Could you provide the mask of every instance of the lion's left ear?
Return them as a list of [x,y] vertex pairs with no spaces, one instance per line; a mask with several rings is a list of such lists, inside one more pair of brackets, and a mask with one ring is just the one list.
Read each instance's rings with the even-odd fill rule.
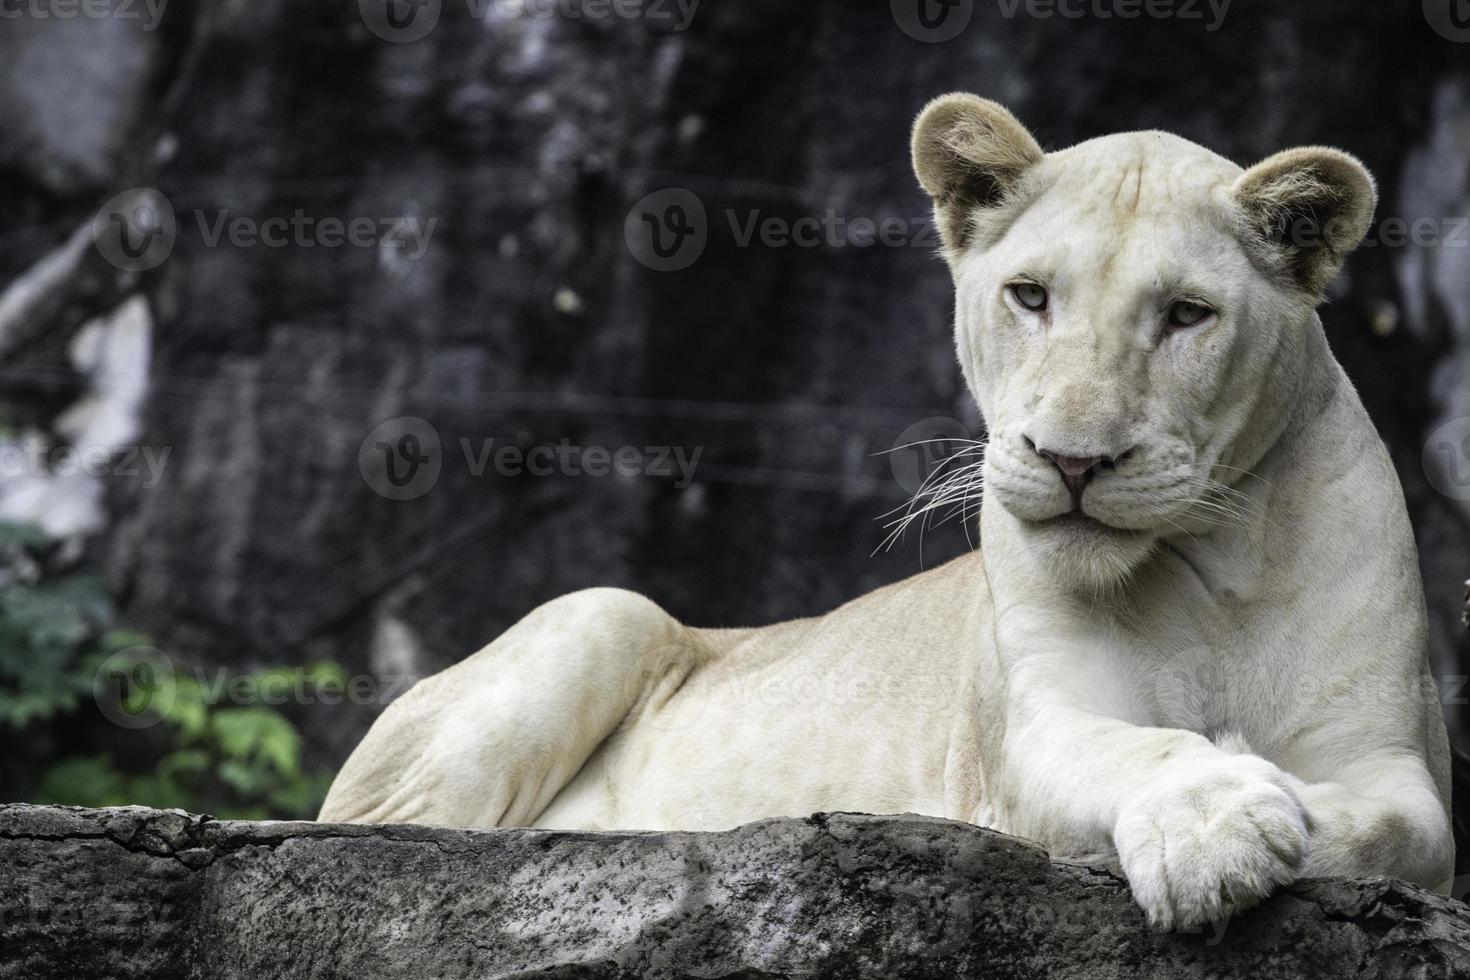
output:
[[1373,177],[1360,161],[1345,152],[1323,147],[1306,147],[1281,152],[1252,167],[1236,181],[1231,192],[1246,220],[1249,230],[1281,263],[1283,273],[1303,290],[1319,298],[1340,269],[1347,255],[1361,243],[1372,224],[1377,198]]

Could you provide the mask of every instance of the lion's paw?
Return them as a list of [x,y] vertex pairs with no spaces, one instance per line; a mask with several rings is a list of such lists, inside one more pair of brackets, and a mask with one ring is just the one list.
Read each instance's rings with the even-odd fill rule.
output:
[[1305,812],[1294,791],[1297,781],[1270,763],[1256,756],[1234,754],[1183,767],[1146,787],[1123,807],[1114,832],[1115,845],[1135,898],[1154,927],[1165,930],[1198,926],[1247,908],[1301,875],[1310,838]]

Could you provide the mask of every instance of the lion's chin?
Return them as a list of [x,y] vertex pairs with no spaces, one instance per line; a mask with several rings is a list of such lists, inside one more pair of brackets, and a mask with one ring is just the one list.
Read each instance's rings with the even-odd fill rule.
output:
[[1109,591],[1123,586],[1134,571],[1148,559],[1155,549],[1158,539],[1153,532],[1118,528],[1080,512],[1073,512],[1046,520],[1025,522],[1032,549],[1052,577],[1065,587],[1095,591]]

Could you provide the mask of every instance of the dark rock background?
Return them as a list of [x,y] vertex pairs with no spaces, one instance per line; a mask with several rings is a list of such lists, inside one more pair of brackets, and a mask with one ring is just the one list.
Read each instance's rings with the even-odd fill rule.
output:
[[[1467,214],[1470,156],[1470,47],[1436,33],[1437,4],[1234,2],[1217,30],[1204,20],[1006,17],[1000,0],[954,6],[970,24],[954,40],[929,44],[899,29],[904,4],[705,0],[684,27],[661,0],[636,17],[588,18],[592,5],[566,0],[558,16],[517,15],[507,2],[444,0],[437,27],[417,42],[391,43],[369,29],[374,5],[173,0],[150,29],[146,17],[3,19],[0,38],[0,282],[12,281],[56,251],[119,190],[156,186],[178,213],[178,244],[158,269],[122,274],[89,258],[11,340],[0,328],[0,384],[9,424],[46,431],[90,386],[66,355],[75,328],[134,294],[146,297],[152,320],[148,392],[136,442],[171,452],[161,484],[108,479],[105,526],[77,536],[121,597],[126,618],[175,656],[212,666],[334,659],[376,678],[423,675],[469,654],[543,600],[588,585],[634,587],[700,625],[742,625],[819,612],[967,547],[955,523],[876,555],[883,513],[906,499],[895,471],[916,460],[878,455],[945,417],[979,432],[951,350],[949,280],[922,230],[927,210],[906,163],[908,123],[928,97],[962,87],[1006,101],[1051,148],[1120,129],[1169,128],[1247,164],[1291,144],[1330,143],[1359,154],[1380,178],[1384,217],[1450,219]],[[1425,471],[1429,435],[1470,410],[1470,232],[1457,245],[1380,247],[1357,254],[1324,314],[1332,340],[1397,460],[1420,538],[1438,669],[1449,678],[1466,672],[1460,585],[1470,572],[1470,507],[1432,485],[1456,489],[1454,470]],[[193,214],[413,217],[438,221],[428,251],[415,262],[387,249],[209,246]],[[676,446],[703,452],[692,486],[659,477],[474,476],[459,451],[459,438],[521,446]],[[441,438],[441,474],[430,493],[402,502],[377,494],[359,469],[359,449],[375,426],[402,415],[428,419]],[[625,242],[625,221],[644,196],[673,187],[693,191],[709,215],[708,247],[682,272],[647,269]],[[915,240],[903,247],[739,247],[724,213],[904,220]],[[314,742],[324,761],[339,762],[373,717],[370,704],[317,710]],[[1447,710],[1463,739],[1462,707]]]

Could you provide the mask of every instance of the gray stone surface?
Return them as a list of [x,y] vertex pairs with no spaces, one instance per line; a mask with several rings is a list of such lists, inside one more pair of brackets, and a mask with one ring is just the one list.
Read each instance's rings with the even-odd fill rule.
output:
[[146,140],[154,88],[167,59],[164,52],[172,37],[161,28],[169,0],[90,0],[84,5],[11,1],[0,14],[0,166],[20,170],[51,194],[66,195],[93,193],[108,188]]
[[839,815],[763,822],[725,833],[591,834],[234,822],[137,808],[94,811],[15,805],[0,807],[0,978],[181,978],[391,977],[400,980],[442,977],[813,978],[1121,978],[1462,977],[1470,974],[1470,907],[1391,880],[1302,882],[1228,924],[1189,935],[1150,933],[1122,881],[1108,871],[1052,862],[1032,844],[966,825],[924,818]]

